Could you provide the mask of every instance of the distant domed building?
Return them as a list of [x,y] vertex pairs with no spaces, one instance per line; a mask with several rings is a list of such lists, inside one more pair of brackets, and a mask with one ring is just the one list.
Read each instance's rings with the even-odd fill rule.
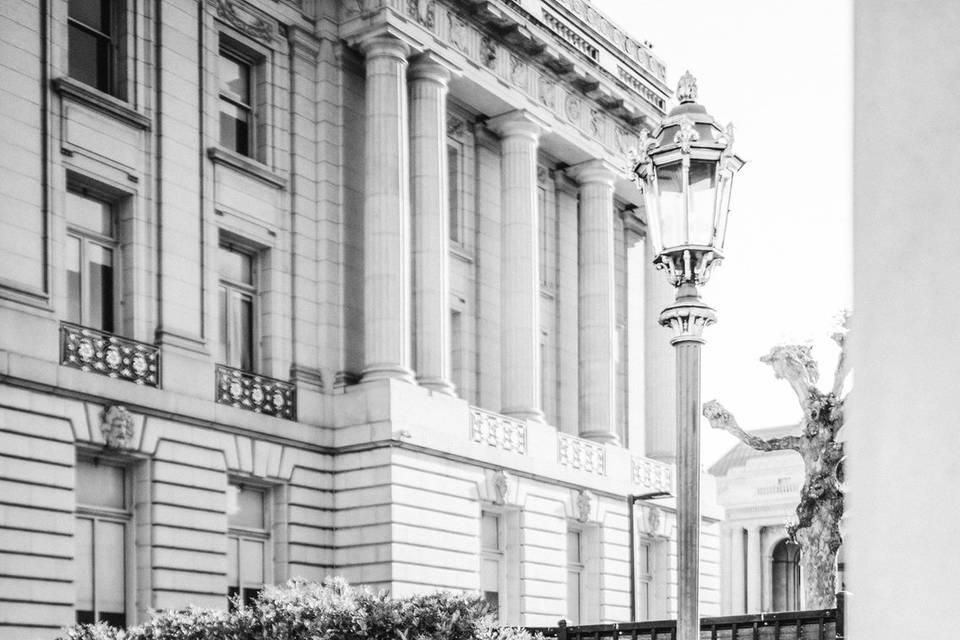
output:
[[[726,517],[721,527],[720,555],[721,559],[721,609],[723,614],[752,613],[803,609],[798,547],[787,539],[785,524],[794,517],[804,479],[803,461],[798,454],[791,450],[761,452],[739,441],[708,470],[716,478],[717,502],[725,509]],[[796,434],[799,428],[795,425],[753,430],[752,435],[766,439]]]

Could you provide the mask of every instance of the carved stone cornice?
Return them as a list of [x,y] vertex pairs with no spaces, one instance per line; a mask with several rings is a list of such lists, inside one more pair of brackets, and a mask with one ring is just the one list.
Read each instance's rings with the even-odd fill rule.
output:
[[247,4],[238,0],[210,0],[215,5],[218,18],[247,36],[269,46],[273,46],[278,37],[285,29],[275,20]]

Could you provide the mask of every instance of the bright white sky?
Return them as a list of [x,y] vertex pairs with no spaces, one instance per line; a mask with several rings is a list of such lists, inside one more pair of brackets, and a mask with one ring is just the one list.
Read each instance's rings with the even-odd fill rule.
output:
[[[671,89],[687,68],[698,80],[700,102],[723,123],[733,120],[736,130],[736,150],[747,162],[734,181],[725,260],[703,291],[705,300],[718,311],[718,323],[706,331],[707,344],[703,356],[703,400],[718,398],[747,430],[796,423],[801,415],[795,398],[785,382],[773,379],[772,370],[757,359],[780,342],[813,342],[825,385],[830,383],[836,355],[828,338],[836,313],[851,306],[852,254],[851,225],[852,191],[852,9],[850,0],[726,0],[594,0],[594,5],[639,40],[648,40],[666,65]],[[704,421],[703,464],[709,465],[737,442],[731,435],[712,431]]]

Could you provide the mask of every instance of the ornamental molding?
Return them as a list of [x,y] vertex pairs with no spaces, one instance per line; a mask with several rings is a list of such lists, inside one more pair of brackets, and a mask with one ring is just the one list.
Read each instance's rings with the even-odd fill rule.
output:
[[123,405],[112,405],[105,408],[100,415],[101,420],[100,431],[108,448],[121,450],[130,448],[134,433],[134,417]]
[[[346,41],[355,45],[371,35],[374,26],[404,32],[414,29],[425,29],[435,41],[448,47],[447,55],[462,56],[474,64],[477,71],[491,73],[503,88],[517,91],[532,104],[548,112],[559,122],[566,123],[584,137],[619,157],[636,144],[636,122],[647,119],[657,119],[662,116],[668,91],[657,82],[647,85],[642,74],[633,73],[629,82],[618,76],[618,66],[602,55],[603,64],[584,53],[585,60],[573,50],[570,39],[555,32],[536,13],[547,14],[548,0],[535,0],[518,5],[490,2],[473,8],[469,13],[460,6],[422,0],[349,0],[341,5],[341,34]],[[633,66],[625,60],[619,61],[623,76]],[[523,23],[523,15],[535,18],[528,24]],[[410,34],[415,40],[425,34]],[[573,24],[568,17],[565,24]]]
[[526,455],[527,443],[527,435],[525,422],[511,418],[475,407],[470,407],[470,439],[474,442],[484,444],[505,451]]
[[606,476],[606,459],[604,447],[597,443],[565,434],[558,433],[558,462],[563,466],[600,476]]
[[228,24],[249,37],[269,45],[275,40],[275,33],[281,33],[281,25],[265,16],[258,11],[247,5],[236,0],[215,0],[217,16]]
[[595,500],[592,494],[588,491],[581,489],[577,494],[575,500],[575,511],[578,522],[585,523],[589,521],[593,512],[593,508]]
[[61,365],[114,378],[154,387],[160,387],[160,350],[156,346],[124,338],[105,332],[61,321],[60,335]]

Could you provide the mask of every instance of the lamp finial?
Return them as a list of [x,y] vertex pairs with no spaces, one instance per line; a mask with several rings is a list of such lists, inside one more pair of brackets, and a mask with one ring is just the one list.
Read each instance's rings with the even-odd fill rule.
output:
[[688,70],[679,79],[677,91],[677,98],[681,104],[686,103],[697,101],[697,86],[696,79]]

